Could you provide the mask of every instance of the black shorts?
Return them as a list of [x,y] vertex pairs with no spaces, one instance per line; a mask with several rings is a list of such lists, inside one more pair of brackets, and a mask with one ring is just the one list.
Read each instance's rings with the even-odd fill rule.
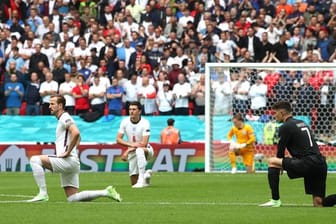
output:
[[314,196],[325,197],[326,185],[327,169],[327,165],[326,161],[324,157],[319,155],[312,156],[307,156],[299,159],[297,158],[284,158],[282,163],[283,169],[287,171],[287,174],[290,179],[299,178],[304,178],[304,182],[305,190],[306,194],[310,194]]

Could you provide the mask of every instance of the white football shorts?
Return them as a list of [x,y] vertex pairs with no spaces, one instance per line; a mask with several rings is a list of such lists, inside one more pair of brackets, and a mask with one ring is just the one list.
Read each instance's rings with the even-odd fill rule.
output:
[[69,156],[65,158],[49,157],[49,159],[54,173],[59,173],[61,178],[61,186],[64,187],[70,186],[72,187],[79,188],[79,181],[80,163],[79,158],[76,156]]

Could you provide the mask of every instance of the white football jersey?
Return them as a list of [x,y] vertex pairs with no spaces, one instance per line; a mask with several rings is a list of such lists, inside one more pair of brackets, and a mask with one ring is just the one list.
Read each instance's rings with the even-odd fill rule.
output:
[[149,136],[150,134],[150,124],[148,120],[142,117],[140,119],[137,123],[133,123],[130,119],[129,116],[128,118],[124,118],[121,123],[118,132],[127,136],[127,141],[130,142],[140,142],[142,141],[144,136]]
[[[70,143],[70,137],[69,128],[72,124],[76,124],[75,123],[72,117],[66,112],[65,112],[60,116],[56,129],[56,142],[55,140],[56,148],[56,154],[57,156],[63,153],[65,149],[65,147],[69,145]],[[77,156],[77,149],[78,148],[74,147],[70,155]]]

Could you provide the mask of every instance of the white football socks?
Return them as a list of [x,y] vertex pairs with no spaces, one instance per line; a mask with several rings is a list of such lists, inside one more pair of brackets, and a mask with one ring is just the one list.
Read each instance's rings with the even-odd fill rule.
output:
[[39,188],[39,194],[42,195],[47,195],[47,190],[45,178],[45,172],[43,167],[42,166],[42,162],[39,156],[32,156],[30,160],[30,164],[32,169],[34,178],[36,183]]
[[143,183],[144,179],[145,170],[147,163],[144,150],[141,148],[137,148],[136,151],[137,163],[139,172],[138,181],[138,182]]
[[86,201],[90,201],[99,197],[106,197],[108,194],[106,190],[93,190],[89,191],[84,191],[76,193],[68,197],[67,200],[70,202]]

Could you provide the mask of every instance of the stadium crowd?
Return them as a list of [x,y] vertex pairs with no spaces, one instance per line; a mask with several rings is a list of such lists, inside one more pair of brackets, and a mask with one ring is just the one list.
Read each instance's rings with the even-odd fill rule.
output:
[[[230,62],[234,63],[255,62],[308,62],[315,63],[336,61],[336,2],[328,0],[156,0],[5,0],[0,2],[0,56],[1,70],[0,111],[6,114],[48,115],[50,95],[58,92],[66,97],[67,101],[66,109],[72,114],[81,114],[91,111],[103,114],[126,115],[129,102],[140,99],[145,115],[159,114],[168,115],[204,115],[205,93],[205,62]],[[257,114],[263,113],[271,98],[288,98],[297,103],[297,112],[306,113],[312,99],[316,99],[314,107],[323,112],[321,119],[333,112],[335,91],[333,75],[324,73],[316,78],[317,74],[307,72],[293,73],[255,75],[246,71],[232,74],[229,82],[220,76],[213,86],[218,106],[216,110],[223,112],[242,112],[251,111]]]

